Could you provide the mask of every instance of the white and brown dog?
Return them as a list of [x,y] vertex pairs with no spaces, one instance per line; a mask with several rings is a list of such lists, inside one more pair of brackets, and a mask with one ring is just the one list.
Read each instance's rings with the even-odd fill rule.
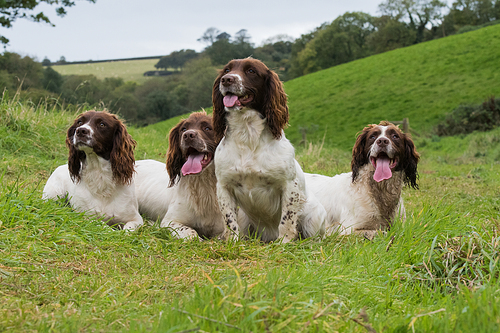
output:
[[66,198],[70,205],[76,210],[104,217],[109,220],[107,224],[123,227],[123,229],[133,230],[142,225],[143,220],[138,211],[138,205],[133,182],[134,166],[134,150],[136,143],[128,133],[125,126],[115,115],[106,112],[88,111],[79,115],[67,132],[66,144],[69,149],[68,164],[60,166],[50,176],[44,188],[42,198],[48,199]]
[[285,137],[283,130],[287,124],[289,116],[286,95],[278,75],[269,69],[259,60],[247,58],[230,61],[223,69],[215,81],[212,92],[214,125],[217,141],[220,141],[215,154],[215,170],[217,178],[217,195],[222,214],[234,237],[250,234],[254,234],[267,242],[279,239],[288,242],[300,236],[304,238],[323,234],[326,213],[313,194],[307,190],[302,169],[296,160],[293,146]]
[[215,134],[212,125],[212,118],[204,112],[197,112],[191,114],[188,118],[180,121],[169,133],[169,142],[166,164],[153,160],[141,160],[136,162],[136,170],[135,183],[140,212],[152,220],[161,220],[160,227],[170,228],[174,237],[186,239],[194,239],[222,237],[225,229],[225,224],[217,202],[216,189],[216,180],[213,160],[215,150],[217,146],[214,138]]
[[417,177],[418,179],[417,166],[419,156],[409,135],[404,133],[396,126],[383,120],[380,124],[367,126],[358,137],[353,150],[351,166],[352,172],[340,174],[333,177],[314,174],[306,174],[306,184],[316,195],[328,213],[327,233],[340,232],[341,234],[360,233],[371,239],[379,229],[387,230],[397,217],[405,218],[405,210],[401,194],[404,184],[418,190]]

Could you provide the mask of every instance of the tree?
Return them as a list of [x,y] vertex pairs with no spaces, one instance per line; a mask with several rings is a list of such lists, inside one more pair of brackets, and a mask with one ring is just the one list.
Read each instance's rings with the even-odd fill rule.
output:
[[61,74],[60,74],[50,67],[48,67],[44,70],[42,83],[44,88],[45,89],[54,93],[60,93],[63,82],[63,78]]
[[[36,22],[45,22],[53,26],[50,20],[42,11],[37,14],[31,14],[30,12],[34,10],[41,3],[46,3],[50,5],[61,5],[56,8],[56,15],[63,17],[66,13],[65,7],[70,7],[75,5],[75,2],[70,0],[15,0],[11,1],[0,1],[0,23],[2,27],[8,28],[12,27],[12,23],[19,18],[24,18]],[[4,44],[8,44],[9,39],[4,36],[0,35],[0,42]],[[85,0],[94,3],[97,0]]]
[[368,14],[360,12],[348,12],[333,21],[330,25],[323,26],[322,29],[314,33],[314,38],[307,42],[304,48],[295,55],[292,64],[293,72],[302,75],[368,56],[370,53],[367,43],[367,37],[373,32],[374,28],[372,22],[373,18]]
[[409,28],[408,24],[397,20],[395,18],[385,15],[373,19],[373,23],[376,31],[370,35],[367,42],[372,52],[376,54],[411,45],[414,43],[416,36],[416,32]]
[[237,32],[235,36],[235,40],[231,42],[231,35],[225,32],[220,33],[219,29],[213,28],[209,28],[202,37],[197,40],[205,42],[212,41],[205,49],[204,53],[210,58],[213,64],[219,65],[223,65],[232,59],[244,58],[252,55],[254,50],[253,45],[248,41],[252,38],[247,34],[247,30],[242,29]]
[[438,0],[387,0],[379,5],[379,9],[382,14],[389,16],[399,21],[407,20],[410,28],[416,32],[414,44],[424,41],[424,33],[427,25],[430,24],[433,26],[439,26],[442,15],[442,8],[446,7],[446,3]]
[[42,66],[49,66],[51,65],[51,61],[46,57],[45,57],[42,62]]
[[217,37],[220,33],[220,32],[217,28],[213,27],[209,27],[204,33],[197,41],[208,44],[209,45],[213,44],[217,39]]
[[163,69],[172,68],[176,69],[179,68],[182,70],[186,62],[197,57],[198,53],[195,51],[190,49],[184,50],[185,49],[173,52],[167,56],[161,58],[155,66],[158,69]]
[[449,13],[446,17],[446,19],[451,21],[454,26],[459,27],[467,25],[478,25],[486,23],[496,19],[500,19],[498,14],[495,9],[495,5],[500,6],[500,1],[482,0],[459,0],[454,2],[453,3]]

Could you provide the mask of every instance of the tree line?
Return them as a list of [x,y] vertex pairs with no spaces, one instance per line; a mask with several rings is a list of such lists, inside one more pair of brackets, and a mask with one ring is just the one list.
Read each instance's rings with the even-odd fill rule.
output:
[[173,75],[151,79],[141,85],[115,78],[100,80],[93,76],[61,76],[50,67],[44,68],[33,59],[6,52],[0,58],[0,89],[16,90],[22,81],[21,95],[30,97],[34,100],[47,98],[73,104],[101,105],[120,114],[131,123],[139,125],[149,124],[211,105],[211,93],[213,81],[219,68],[232,59],[251,56],[261,60],[277,72],[284,81],[337,65],[379,53],[474,29],[479,26],[498,23],[500,19],[500,0],[455,0],[448,9],[445,3],[438,0],[386,0],[379,5],[380,17],[361,12],[348,12],[296,39],[283,35],[268,38],[260,47],[255,47],[247,30],[243,29],[232,35],[213,27],[208,28],[198,41],[207,45],[201,53],[191,50],[179,50],[161,58],[155,68],[173,71]]

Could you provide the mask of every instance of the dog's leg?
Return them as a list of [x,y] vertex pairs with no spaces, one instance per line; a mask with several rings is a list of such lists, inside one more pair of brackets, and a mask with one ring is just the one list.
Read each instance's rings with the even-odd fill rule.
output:
[[167,227],[172,230],[171,231],[173,236],[180,239],[193,240],[202,240],[199,236],[197,232],[193,229],[183,224],[176,222],[171,222],[165,227]]
[[298,237],[298,224],[299,216],[302,212],[304,203],[305,202],[302,194],[299,188],[297,179],[295,179],[292,184],[288,184],[282,196],[282,210],[281,219],[278,231],[279,231],[279,237],[284,244],[291,241]]
[[123,227],[124,230],[134,231],[135,230],[141,226],[143,225],[143,221],[142,217],[138,214],[134,217],[134,220],[127,222]]
[[238,240],[240,232],[239,227],[237,220],[237,205],[227,191],[223,188],[224,187],[217,182],[217,194],[219,206],[224,220],[227,226],[223,234],[220,238],[226,240],[230,238],[234,240]]

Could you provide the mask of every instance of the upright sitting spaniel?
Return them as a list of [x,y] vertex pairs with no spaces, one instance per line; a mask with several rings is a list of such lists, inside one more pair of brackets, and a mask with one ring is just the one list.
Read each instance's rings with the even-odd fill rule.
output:
[[142,160],[136,162],[136,172],[135,182],[140,212],[154,220],[161,219],[161,227],[168,227],[172,229],[173,235],[179,238],[208,238],[221,236],[226,228],[217,202],[216,191],[216,182],[213,159],[216,146],[212,124],[212,118],[203,112],[190,114],[188,119],[180,121],[170,132],[166,168],[164,163],[152,160]]
[[138,211],[138,206],[133,182],[135,142],[128,133],[125,126],[115,115],[106,112],[88,111],[77,117],[74,123],[67,131],[66,145],[69,149],[68,164],[60,166],[50,176],[43,190],[43,199],[66,198],[72,207],[78,210],[105,217],[110,220],[107,224],[123,226],[124,229],[133,230],[142,225],[143,220]]
[[[270,70],[261,61],[250,58],[229,61],[220,73],[213,86],[213,113],[216,138],[220,142],[215,153],[215,171],[217,179],[217,195],[223,216],[234,237],[240,236],[240,229],[243,234],[256,234],[265,242],[280,239],[285,243],[299,236],[305,237],[324,234],[324,222],[326,213],[313,194],[307,191],[302,170],[295,159],[294,148],[285,137],[283,130],[289,119],[286,95],[277,74]],[[240,210],[240,225],[237,221],[238,206]]]
[[345,173],[331,177],[313,174],[306,174],[306,183],[319,199],[328,213],[327,233],[338,231],[344,234],[349,234],[353,232],[360,233],[370,239],[374,237],[378,229],[388,229],[398,215],[404,219],[405,211],[401,194],[402,189],[405,184],[410,185],[413,189],[418,189],[417,180],[418,176],[417,167],[419,156],[409,135],[405,134],[397,127],[391,123],[383,121],[378,125],[373,124],[366,127],[358,137],[354,147],[350,173]]

